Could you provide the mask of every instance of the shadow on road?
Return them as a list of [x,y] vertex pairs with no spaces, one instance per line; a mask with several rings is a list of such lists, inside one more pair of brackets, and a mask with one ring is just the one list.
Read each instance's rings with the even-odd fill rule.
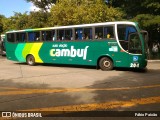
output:
[[[135,72],[132,70],[124,68],[119,68],[114,71],[123,71],[117,76],[111,76],[102,80],[95,81],[92,85],[85,87],[86,91],[69,91],[65,91],[65,88],[52,88],[57,89],[64,90],[64,92],[52,92],[48,91],[48,93],[42,92],[46,89],[50,89],[50,83],[42,83],[44,84],[34,83],[34,84],[30,81],[24,83],[23,81],[13,81],[12,79],[4,80],[0,80],[0,111],[10,111],[19,110],[38,109],[52,107],[65,106],[87,104],[96,103],[102,105],[107,102],[122,102],[135,100],[134,104],[128,104],[128,106],[109,107],[104,110],[115,111],[152,111],[152,110],[156,111],[160,111],[159,104],[147,104],[147,100],[144,105],[140,105],[136,103],[136,102],[142,98],[147,98],[159,96],[159,92],[160,88],[153,86],[160,85],[159,77],[160,79],[160,69],[155,69],[151,68],[141,72]],[[27,90],[28,88],[31,92],[30,94],[18,94],[19,91],[29,92]],[[42,66],[52,67],[57,65],[44,64]],[[78,67],[76,66],[70,66],[58,65],[60,67]],[[41,93],[35,93],[36,89],[42,91]],[[27,64],[21,63],[14,63],[20,65],[25,65]],[[86,69],[95,69],[88,67],[83,67]],[[110,74],[108,70],[105,74]],[[6,95],[5,95],[1,93],[6,92]],[[35,91],[32,93],[32,88]],[[87,90],[94,89],[90,91],[87,91]],[[11,94],[15,92],[15,95]],[[93,76],[94,78],[94,73]],[[102,109],[97,109],[100,110]]]

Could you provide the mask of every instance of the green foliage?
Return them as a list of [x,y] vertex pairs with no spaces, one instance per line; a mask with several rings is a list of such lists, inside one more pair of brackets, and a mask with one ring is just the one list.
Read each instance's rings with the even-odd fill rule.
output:
[[141,28],[148,31],[149,33],[150,42],[149,40],[150,45],[153,41],[158,41],[160,42],[159,34],[160,30],[159,32],[160,28],[160,15],[143,14],[140,14],[138,15],[134,18],[131,20],[136,21],[141,25],[139,26],[143,27]]
[[[105,0],[26,0],[24,1],[31,2],[36,6],[42,9],[41,10],[41,11],[36,12],[24,13],[16,13],[16,11],[14,15],[9,18],[4,17],[6,16],[0,15],[0,32],[4,32],[10,30],[24,29],[31,28],[47,27],[51,26],[70,25],[78,24],[93,23],[101,22],[114,21],[123,20],[125,16],[125,20],[130,20],[139,22],[143,29],[147,29],[150,33],[151,32],[158,28],[160,23],[160,4],[159,0],[109,0],[109,4],[108,2],[106,6]],[[48,12],[48,8],[49,9],[52,4],[51,12]]]
[[145,1],[141,3],[142,7],[146,9],[144,9],[145,11],[144,10],[145,14],[149,14],[158,15],[160,14],[160,4],[159,0],[145,0]]
[[159,0],[110,0],[110,4],[114,7],[119,7],[123,9],[127,14],[128,17],[132,17],[132,18],[139,14],[150,14],[159,15],[160,11],[160,4]]
[[159,32],[160,28],[160,4],[159,0],[110,0],[110,4],[114,7],[117,8],[117,7],[122,9],[126,14],[127,15],[126,18],[127,19],[138,22],[142,28],[143,29],[147,30],[149,32],[150,42],[151,44],[153,40],[159,40],[159,44],[160,42]]
[[140,14],[138,15],[134,18],[131,20],[136,21],[144,28],[150,28],[150,26],[155,26],[159,24],[160,22],[160,15],[156,15],[155,17],[155,15],[147,14]]
[[25,14],[15,12],[14,16],[12,16],[9,18],[5,18],[3,21],[3,30],[6,31],[11,30],[22,29],[26,28],[27,25],[26,25],[28,21],[28,17],[27,13],[23,13]]
[[119,10],[112,7],[109,8],[102,0],[91,1],[85,0],[59,0],[59,2],[57,2],[55,6],[52,7],[51,11],[51,15],[49,19],[49,22],[51,26],[58,25],[71,25],[76,24],[93,23],[100,22],[113,21],[122,19],[122,17],[124,14]]
[[46,27],[47,25],[49,14],[50,13],[45,13],[40,11],[38,12],[30,12],[29,16],[26,11],[26,13],[23,13],[25,14],[15,12],[13,17],[12,15],[10,18],[5,18],[5,17],[1,20],[0,18],[0,26],[4,27],[3,28],[2,31],[5,32],[11,30],[27,29],[30,28],[37,28]]
[[3,31],[3,20],[6,18],[2,15],[0,15],[0,35]]
[[57,0],[26,0],[27,2],[31,2],[37,7],[46,12],[48,11],[48,8],[49,10],[51,6],[56,3]]
[[28,15],[28,20],[26,28],[36,28],[47,27],[48,17],[49,17],[49,13],[45,13],[41,11],[37,12],[30,12],[30,15]]

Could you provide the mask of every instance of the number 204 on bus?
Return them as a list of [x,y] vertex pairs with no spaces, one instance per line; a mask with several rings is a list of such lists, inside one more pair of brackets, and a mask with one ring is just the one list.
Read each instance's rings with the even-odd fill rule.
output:
[[68,26],[50,27],[46,28],[26,29],[22,30],[10,31],[6,33],[6,51],[7,59],[20,62],[25,62],[29,65],[34,65],[37,63],[45,63],[62,64],[79,65],[96,66],[98,69],[99,67],[103,70],[111,70],[115,67],[137,68],[142,69],[147,66],[147,43],[148,35],[147,31],[142,30],[138,27],[138,23],[134,22],[124,21],[120,21],[116,22],[110,22],[89,24],[75,25]]

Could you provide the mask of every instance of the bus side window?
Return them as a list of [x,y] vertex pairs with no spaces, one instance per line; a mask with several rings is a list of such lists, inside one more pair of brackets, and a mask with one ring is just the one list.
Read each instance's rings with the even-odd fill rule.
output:
[[53,33],[51,33],[55,31],[42,31],[42,41],[53,41]]
[[40,32],[29,32],[28,35],[28,40],[29,42],[40,41]]
[[15,42],[15,34],[13,33],[8,33],[7,36],[7,40],[10,42]]
[[39,32],[35,32],[35,41],[40,41],[40,32],[38,31]]
[[16,41],[19,42],[25,42],[27,37],[26,38],[26,33],[16,33]]
[[72,40],[73,39],[72,36],[72,29],[68,29],[66,30],[65,31],[65,38],[63,39],[68,40]]
[[103,39],[103,27],[96,27],[95,30],[95,39]]
[[26,42],[27,41],[27,37],[26,33],[21,33],[21,36],[22,42]]
[[17,42],[21,42],[20,37],[20,33],[16,33],[16,40]]
[[83,39],[90,40],[88,39],[92,39],[92,28],[84,28],[84,34]]
[[51,33],[51,39],[52,41],[56,41],[56,34],[55,30],[52,30]]
[[61,30],[57,30],[57,40],[64,40],[64,30],[62,28]]
[[46,31],[42,31],[42,41],[46,41]]
[[104,27],[104,38],[111,39],[115,38],[114,37],[114,33],[113,26],[108,26]]
[[75,29],[75,39],[78,40],[83,40],[83,29],[81,28],[77,28],[79,29]]
[[35,34],[33,32],[29,32],[28,35],[28,41],[31,42],[35,41]]

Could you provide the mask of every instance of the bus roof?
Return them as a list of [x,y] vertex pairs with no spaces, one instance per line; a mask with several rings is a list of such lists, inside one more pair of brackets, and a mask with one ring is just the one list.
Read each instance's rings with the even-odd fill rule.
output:
[[62,26],[49,27],[43,28],[36,28],[30,29],[18,30],[14,30],[6,32],[7,33],[22,32],[29,32],[34,31],[45,30],[49,30],[53,29],[51,30],[58,29],[63,29],[76,28],[85,27],[100,26],[108,25],[119,24],[128,24],[135,25],[135,22],[125,21],[118,21],[114,22],[107,22],[99,23],[85,24],[76,25]]

